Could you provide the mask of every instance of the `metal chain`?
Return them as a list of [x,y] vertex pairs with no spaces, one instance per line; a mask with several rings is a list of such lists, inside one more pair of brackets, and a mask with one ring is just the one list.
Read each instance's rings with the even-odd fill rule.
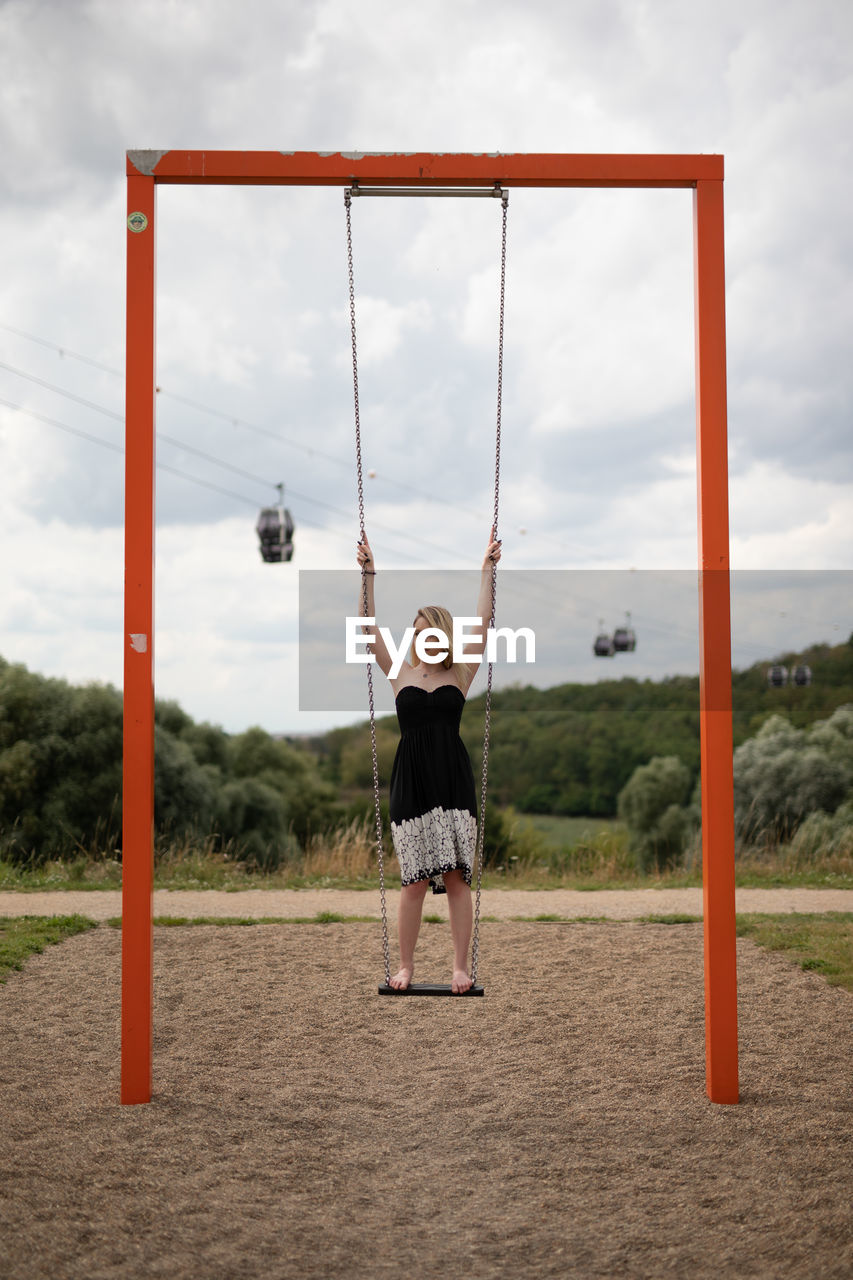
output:
[[[384,968],[386,985],[390,985],[390,956],[384,871],[383,838],[377,755],[373,679],[373,663],[366,663],[368,691],[374,795],[375,828],[380,884]],[[365,539],[362,452],[361,447],[356,328],[351,216],[351,199],[349,190],[345,190],[348,271],[354,396],[358,503],[360,541]],[[362,598],[363,616],[368,616],[367,573],[362,569]]]
[[[362,452],[361,447],[351,210],[351,195],[348,189],[344,191],[346,216],[347,250],[352,351],[358,499],[360,539],[365,537]],[[493,666],[491,660],[488,665],[482,768],[480,816],[476,847],[477,877],[471,964],[471,979],[476,984],[479,955],[479,933],[490,727]],[[386,985],[390,984],[390,955],[384,870],[383,840],[376,740],[372,663],[366,663],[370,722],[377,852],[380,876],[383,954]],[[508,193],[504,191],[502,201],[500,297],[493,527],[495,540],[498,533],[505,295]],[[493,563],[491,569],[491,609],[489,627],[493,627],[495,619],[497,565]],[[362,594],[363,616],[367,616],[367,574],[362,570]]]
[[[490,738],[491,704],[493,664],[490,660],[488,665],[482,767],[480,819],[478,830],[476,859],[477,863],[477,877],[471,964],[471,979],[476,984],[479,958],[479,933],[487,790],[488,759]],[[502,200],[502,224],[497,389],[493,539],[497,539],[499,510],[503,364],[508,194],[505,190]],[[489,627],[493,628],[495,620],[497,565],[493,562],[491,568],[491,611]]]

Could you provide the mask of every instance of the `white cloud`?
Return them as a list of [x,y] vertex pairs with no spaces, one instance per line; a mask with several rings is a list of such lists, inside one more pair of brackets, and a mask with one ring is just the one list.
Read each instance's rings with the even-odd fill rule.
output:
[[[381,363],[398,350],[406,332],[422,333],[429,330],[432,324],[431,307],[423,300],[414,300],[401,306],[395,306],[384,299],[359,294],[356,307],[357,341],[358,364],[360,368],[367,368]],[[346,367],[350,367],[351,353],[343,349],[337,358]]]
[[[848,65],[853,10],[832,0],[614,1],[440,0],[425,9],[384,0],[264,3],[36,0],[0,6],[0,144],[4,148],[3,322],[121,370],[124,338],[124,151],[127,146],[488,151],[725,152],[726,173],[732,564],[845,567],[853,496],[850,258],[852,80]],[[260,565],[252,530],[256,510],[282,479],[298,524],[296,565],[349,565],[356,527],[343,199],[339,190],[262,187],[174,188],[158,188],[160,457],[214,490],[161,471],[158,477],[158,684],[200,717],[286,729],[301,723],[286,679],[269,699],[270,682],[292,663],[295,632],[286,569]],[[509,210],[502,517],[508,563],[694,566],[696,550],[691,216],[689,192],[513,191]],[[480,555],[492,501],[499,207],[495,201],[363,201],[353,208],[365,466],[378,473],[366,486],[367,523],[386,564],[466,565]],[[0,406],[3,621],[0,652],[53,674],[120,681],[122,460],[108,450]],[[122,380],[0,329],[0,360],[114,413],[122,410]],[[46,387],[0,370],[0,397],[115,444],[121,424]],[[232,472],[161,438],[167,434],[238,469]]]
[[806,570],[834,569],[847,570],[853,568],[853,508],[848,487],[824,481],[805,481],[772,464],[757,464],[731,478],[731,565],[737,569],[756,569],[760,568]]

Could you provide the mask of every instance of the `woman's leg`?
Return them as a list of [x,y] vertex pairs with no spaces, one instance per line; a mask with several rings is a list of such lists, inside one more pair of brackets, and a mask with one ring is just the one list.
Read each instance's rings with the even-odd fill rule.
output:
[[447,890],[450,921],[454,952],[454,960],[452,990],[457,993],[465,992],[473,985],[467,967],[473,920],[471,891],[458,870],[444,873],[444,882]]
[[398,934],[401,963],[400,969],[390,980],[390,986],[400,989],[405,989],[411,981],[414,968],[414,951],[420,927],[423,902],[429,887],[429,880],[424,880],[402,887],[398,915]]

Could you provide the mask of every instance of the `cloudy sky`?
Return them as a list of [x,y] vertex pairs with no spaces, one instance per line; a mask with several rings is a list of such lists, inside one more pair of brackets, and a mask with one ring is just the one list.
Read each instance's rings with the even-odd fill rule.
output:
[[[853,438],[851,434],[853,9],[845,0],[389,0],[0,0],[0,279],[0,655],[48,675],[121,684],[125,151],[130,148],[504,152],[705,152],[725,155],[732,565],[736,573],[774,571],[734,614],[736,666],[815,640],[839,641],[853,630],[847,578],[815,575],[852,569]],[[302,732],[355,718],[351,710],[299,711],[299,572],[350,568],[357,532],[344,212],[340,189],[159,187],[158,200],[157,693],[226,728]],[[697,671],[694,599],[677,607],[644,571],[696,570],[691,193],[684,191],[516,191],[509,202],[501,521],[506,570],[585,572],[565,579],[579,638],[564,664],[523,675],[533,682]],[[492,502],[501,209],[491,200],[363,200],[353,210],[367,521],[380,570],[476,569],[487,538]],[[280,480],[298,529],[290,565],[263,565],[252,526]],[[635,654],[597,665],[587,650],[601,618],[612,629],[630,609],[640,640]],[[388,614],[417,606],[419,583],[386,578]]]

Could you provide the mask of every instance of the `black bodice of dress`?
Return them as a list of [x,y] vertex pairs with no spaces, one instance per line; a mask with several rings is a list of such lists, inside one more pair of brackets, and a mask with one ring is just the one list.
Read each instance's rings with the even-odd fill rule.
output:
[[393,823],[424,814],[438,807],[447,810],[464,810],[476,815],[475,787],[470,759],[458,731],[466,698],[458,686],[444,685],[430,691],[414,686],[404,686],[397,695],[396,706],[401,735],[390,779],[390,815]]
[[402,734],[424,728],[443,727],[458,735],[465,698],[459,686],[449,685],[438,686],[435,690],[427,690],[417,686],[404,686],[397,695],[396,706],[398,720]]

